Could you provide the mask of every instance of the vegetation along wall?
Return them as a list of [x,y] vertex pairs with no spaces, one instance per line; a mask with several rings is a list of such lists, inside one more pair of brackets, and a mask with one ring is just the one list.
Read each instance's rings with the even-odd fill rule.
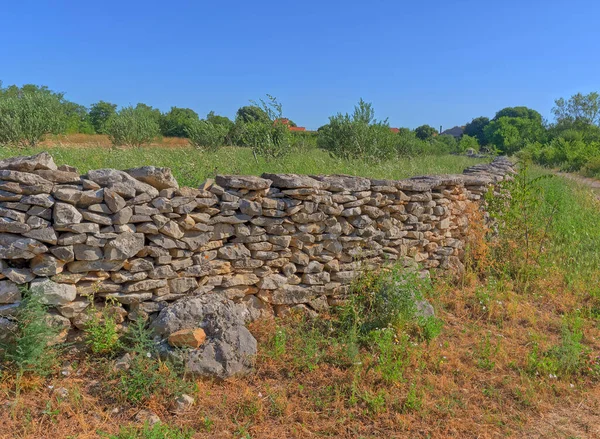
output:
[[53,308],[53,319],[62,326],[82,328],[89,313],[84,312],[93,300],[111,306],[122,318],[153,317],[158,311],[184,296],[220,293],[243,305],[248,320],[284,312],[294,306],[308,312],[324,310],[341,299],[361,269],[392,261],[425,269],[461,270],[470,211],[477,210],[488,187],[512,173],[512,164],[503,156],[489,164],[472,166],[461,175],[428,176],[396,181],[336,175],[263,174],[262,178],[254,176],[221,175],[197,188],[179,187],[169,169],[149,166],[123,171],[107,169],[93,170],[82,176],[71,166],[56,166],[49,153],[0,160],[0,319],[14,313],[21,299],[21,286],[27,286]]

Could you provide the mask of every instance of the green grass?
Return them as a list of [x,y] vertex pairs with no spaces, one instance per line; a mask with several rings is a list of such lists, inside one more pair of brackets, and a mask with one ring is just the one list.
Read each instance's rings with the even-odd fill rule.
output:
[[359,160],[348,161],[330,157],[327,152],[317,149],[311,149],[304,152],[296,152],[275,161],[268,161],[260,157],[256,160],[249,148],[226,147],[214,152],[203,152],[190,147],[164,148],[156,147],[120,150],[98,147],[62,147],[21,149],[8,147],[0,149],[0,159],[14,156],[34,154],[46,150],[51,153],[57,164],[66,164],[77,167],[82,174],[92,169],[108,168],[123,169],[148,165],[170,167],[181,186],[196,186],[208,178],[212,178],[217,174],[259,175],[264,172],[310,174],[345,174],[377,178],[401,179],[423,174],[461,173],[464,168],[485,161],[466,157],[449,155],[437,156],[408,157],[375,164]]

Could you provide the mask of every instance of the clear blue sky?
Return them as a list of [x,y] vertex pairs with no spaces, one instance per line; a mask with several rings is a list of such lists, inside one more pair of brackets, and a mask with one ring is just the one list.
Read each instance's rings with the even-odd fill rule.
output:
[[34,83],[67,93],[66,98],[87,106],[101,99],[124,105],[143,102],[167,111],[171,106],[191,107],[203,117],[210,109],[233,118],[237,108],[270,92],[283,103],[285,114],[299,124],[314,129],[327,122],[327,117],[338,112],[350,112],[360,97],[373,103],[378,118],[388,117],[392,126],[414,127],[426,123],[436,127],[463,124],[480,115],[491,116],[501,107],[523,105],[535,108],[548,118],[555,98],[580,92],[600,91],[600,27],[596,22],[600,12],[598,0],[506,0],[501,2],[436,0],[256,1],[144,1],[7,1],[0,7],[1,23],[0,79],[4,85]]

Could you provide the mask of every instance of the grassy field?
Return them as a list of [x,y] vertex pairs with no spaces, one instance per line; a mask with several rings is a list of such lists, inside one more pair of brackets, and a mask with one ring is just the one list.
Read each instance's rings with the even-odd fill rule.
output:
[[401,179],[424,174],[461,173],[464,168],[483,161],[460,156],[427,156],[401,159],[373,165],[360,160],[350,161],[333,158],[319,148],[303,152],[296,152],[276,161],[268,161],[260,157],[256,159],[249,148],[225,147],[214,153],[203,152],[188,146],[169,146],[159,145],[136,149],[112,149],[108,147],[84,145],[80,146],[43,146],[33,149],[0,148],[0,159],[20,155],[28,155],[43,151],[50,151],[57,164],[75,165],[82,174],[91,169],[109,168],[124,169],[146,165],[151,165],[171,168],[180,185],[195,187],[208,178],[212,178],[217,174],[259,175],[264,172],[311,174],[333,174],[337,173],[377,178]]

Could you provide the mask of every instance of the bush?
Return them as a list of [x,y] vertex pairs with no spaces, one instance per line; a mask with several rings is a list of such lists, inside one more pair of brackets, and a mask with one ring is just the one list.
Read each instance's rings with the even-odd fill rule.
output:
[[147,110],[140,108],[134,108],[130,106],[122,109],[107,122],[106,127],[106,131],[113,145],[123,145],[135,147],[139,147],[150,142],[159,135],[159,126]]
[[113,353],[120,347],[120,343],[117,325],[114,317],[105,307],[101,312],[92,306],[87,310],[89,318],[86,324],[84,330],[86,338],[86,343],[94,354],[100,354],[104,355]]
[[600,156],[596,156],[596,157],[591,158],[586,165],[582,168],[582,172],[584,176],[591,177],[600,177]]
[[320,128],[317,142],[318,146],[328,151],[334,156],[344,159],[354,159],[383,160],[393,158],[397,153],[398,136],[390,130],[387,120],[379,122],[374,119],[374,111],[371,104],[366,102],[361,99],[355,108],[352,116],[339,114],[329,118],[329,124]]
[[187,135],[186,130],[193,124],[199,120],[198,114],[194,111],[188,108],[171,107],[170,111],[162,115],[160,119],[160,131],[163,136],[172,137],[186,137]]
[[225,139],[229,131],[228,127],[224,125],[212,123],[207,121],[198,121],[190,124],[185,130],[191,145],[200,149],[214,151],[225,144]]
[[458,143],[457,147],[458,151],[459,152],[463,153],[470,149],[476,151],[480,150],[479,149],[479,144],[476,138],[465,134],[462,137]]
[[2,344],[0,348],[5,352],[4,358],[16,368],[19,375],[28,372],[43,376],[49,374],[57,362],[57,352],[54,342],[59,332],[57,328],[51,325],[47,312],[47,306],[41,303],[39,297],[24,291],[24,297],[18,309],[16,316],[16,327],[8,342]]
[[181,378],[182,367],[169,360],[164,361],[160,359],[150,331],[143,320],[139,319],[129,325],[124,344],[127,351],[131,354],[132,358],[129,369],[119,372],[117,388],[124,399],[135,404],[146,402],[154,396],[159,395],[165,398],[171,398],[190,391],[190,385]]
[[387,328],[414,332],[428,341],[438,335],[441,323],[434,317],[427,317],[419,310],[424,302],[424,293],[431,291],[431,282],[427,279],[420,278],[417,273],[407,272],[405,268],[398,266],[394,266],[378,272],[366,272],[354,283],[348,303],[342,307],[342,321],[347,328],[353,327],[357,329],[358,334],[366,335],[372,331]]
[[0,145],[14,145],[22,147],[34,147],[42,140],[46,134],[57,134],[63,131],[66,126],[65,114],[58,97],[52,94],[36,91],[0,98]]

